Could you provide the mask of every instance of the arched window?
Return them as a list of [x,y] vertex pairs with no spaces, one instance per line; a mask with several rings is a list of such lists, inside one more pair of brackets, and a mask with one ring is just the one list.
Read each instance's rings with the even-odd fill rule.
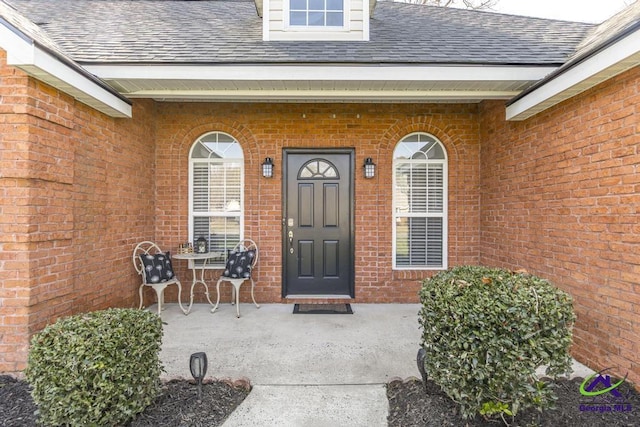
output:
[[393,267],[399,269],[447,269],[446,243],[447,217],[447,165],[446,152],[441,142],[431,135],[424,133],[413,133],[400,140],[394,151],[393,178]]
[[216,252],[220,255],[210,260],[207,266],[218,267],[226,259],[226,250],[233,248],[243,235],[243,222],[244,202],[243,191],[244,163],[242,149],[237,141],[229,135],[221,132],[211,132],[200,137],[193,145],[190,152],[189,171],[190,192],[189,204],[190,214],[189,229],[190,241],[195,243],[199,237],[205,238],[209,252]]
[[333,164],[323,159],[313,159],[304,164],[300,169],[298,173],[298,179],[334,179],[339,178],[339,173]]

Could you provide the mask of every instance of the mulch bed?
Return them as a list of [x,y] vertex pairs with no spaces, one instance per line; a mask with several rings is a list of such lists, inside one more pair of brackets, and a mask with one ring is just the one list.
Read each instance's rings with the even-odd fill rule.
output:
[[[556,409],[539,412],[535,410],[521,411],[514,420],[506,416],[506,420],[512,426],[571,427],[585,426],[594,427],[640,427],[640,396],[626,383],[619,388],[623,396],[629,396],[626,401],[630,406],[623,405],[615,411],[614,402],[604,405],[592,404],[581,407],[590,400],[582,396],[579,391],[583,378],[575,378],[571,380],[560,380],[555,382],[557,396]],[[388,419],[390,427],[410,426],[433,427],[499,427],[505,425],[501,420],[488,421],[478,417],[472,420],[466,420],[461,417],[457,405],[429,379],[425,388],[421,380],[413,378],[402,381],[393,381],[386,386],[390,412]],[[605,408],[610,406],[612,411],[602,412],[594,411],[593,408]],[[622,412],[622,408],[632,410]],[[597,399],[602,403],[602,398],[590,398]],[[592,410],[585,410],[588,406]]]
[[[162,393],[155,404],[149,407],[128,426],[146,427],[181,426],[219,426],[249,394],[248,386],[236,386],[223,382],[211,382],[203,384],[202,401],[197,402],[196,387],[191,381],[175,380],[164,384]],[[487,421],[480,418],[465,420],[460,416],[458,408],[432,381],[427,381],[426,389],[421,380],[413,379],[393,381],[387,385],[387,395],[389,399],[389,410],[388,425],[392,427],[452,427],[498,427],[505,424],[500,421]],[[577,378],[572,380],[557,381],[557,408],[540,413],[536,411],[523,411],[513,420],[508,420],[512,426],[573,427],[580,426],[601,427],[640,427],[640,396],[626,383],[619,389],[625,397],[631,411],[613,411],[609,412],[581,411],[579,405],[587,403],[578,390],[583,379]],[[30,396],[28,383],[6,376],[0,376],[0,427],[25,427],[36,426],[36,408]]]
[[[201,427],[220,426],[224,421],[246,397],[249,393],[246,386],[237,386],[224,382],[208,382],[203,384],[201,402],[197,401],[197,387],[193,382],[182,380],[174,380],[163,384],[161,394],[153,405],[149,406],[145,411],[137,416],[128,426],[135,427],[188,426]],[[37,408],[30,395],[28,384],[24,381],[18,381],[8,376],[0,376],[0,427],[27,427],[36,426],[37,417],[36,412]]]

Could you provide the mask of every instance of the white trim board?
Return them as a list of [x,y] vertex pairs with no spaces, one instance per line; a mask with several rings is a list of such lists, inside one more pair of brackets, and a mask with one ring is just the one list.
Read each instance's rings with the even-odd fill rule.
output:
[[112,117],[127,118],[132,117],[132,108],[130,104],[62,61],[41,47],[27,36],[22,37],[11,28],[0,24],[0,47],[7,52],[7,64],[21,69],[30,75],[70,95],[79,101],[99,111]]
[[177,90],[142,90],[126,93],[130,99],[150,98],[159,101],[233,101],[256,102],[270,101],[283,102],[302,102],[306,101],[331,102],[437,102],[476,103],[485,100],[508,100],[517,95],[518,91],[474,91],[470,90],[446,91],[413,90],[409,91],[358,90],[349,91],[345,90],[263,90],[191,90],[187,91]]
[[640,29],[574,66],[568,69],[507,107],[506,120],[524,120],[588,89],[631,68],[640,65]]

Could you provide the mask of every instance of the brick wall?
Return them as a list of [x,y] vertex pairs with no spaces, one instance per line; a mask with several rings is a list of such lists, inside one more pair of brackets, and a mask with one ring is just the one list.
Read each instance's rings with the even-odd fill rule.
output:
[[[236,138],[244,149],[245,163],[245,235],[256,240],[261,251],[257,274],[256,298],[262,302],[281,302],[281,292],[282,149],[289,147],[355,147],[355,235],[356,259],[355,284],[356,302],[417,302],[420,280],[432,273],[424,271],[392,271],[392,156],[396,143],[407,134],[419,131],[431,133],[442,141],[448,152],[449,166],[449,264],[478,263],[479,225],[479,148],[478,143],[479,127],[476,105],[271,104],[167,103],[158,105],[157,147],[158,151],[157,177],[158,199],[156,213],[158,241],[165,247],[175,250],[180,242],[188,240],[188,156],[190,147],[202,134],[212,131],[226,132]],[[260,165],[266,156],[274,159],[276,170],[274,179],[262,179]],[[363,179],[362,165],[366,157],[372,157],[378,167],[375,179]],[[178,273],[190,282],[190,272],[184,270],[185,263],[179,263]],[[249,296],[244,287],[240,297],[246,301]],[[169,289],[168,298],[174,298],[175,291]],[[216,272],[208,272],[208,278],[213,279]]]
[[77,102],[72,98],[27,76],[17,69],[6,65],[6,54],[0,50],[0,372],[14,372],[25,368],[29,336],[60,316],[114,306],[134,306],[137,302],[137,278],[132,274],[131,251],[136,241],[154,238],[153,208],[155,196],[154,175],[153,102],[136,103],[133,120],[111,119]]
[[[448,265],[485,264],[525,268],[551,280],[574,295],[578,317],[573,354],[592,367],[612,366],[638,383],[640,375],[637,358],[640,342],[638,204],[639,125],[638,116],[640,72],[636,69],[524,122],[505,122],[502,102],[467,105],[176,103],[134,102],[134,119],[111,119],[5,65],[4,52],[0,52],[0,349],[0,372],[23,369],[30,335],[60,316],[112,306],[137,306],[137,279],[130,263],[131,250],[138,241],[150,239],[173,251],[188,238],[188,150],[203,133],[222,130],[238,139],[245,154],[245,235],[256,240],[261,250],[256,297],[261,302],[281,302],[282,149],[289,147],[351,147],[355,149],[356,302],[416,302],[421,279],[431,273],[422,270],[392,271],[392,154],[396,143],[407,134],[420,131],[433,134],[443,142],[449,159]],[[273,157],[277,167],[274,179],[260,177],[260,165],[265,157]],[[372,157],[378,167],[375,179],[364,180],[361,167],[365,157]],[[179,275],[187,286],[191,274],[178,262]],[[166,300],[175,300],[175,291],[169,291]]]
[[481,263],[512,268],[522,267],[551,281],[573,295],[577,315],[573,351],[576,358],[594,368],[614,367],[618,374],[628,374],[631,381],[640,384],[640,200],[640,66],[524,122],[504,122],[504,104],[497,102],[486,102],[481,109],[482,130],[481,135]]

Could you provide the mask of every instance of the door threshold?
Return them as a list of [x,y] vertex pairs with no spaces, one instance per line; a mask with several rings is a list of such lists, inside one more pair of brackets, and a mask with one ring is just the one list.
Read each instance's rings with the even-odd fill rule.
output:
[[285,296],[285,299],[316,299],[320,300],[333,299],[342,299],[349,300],[353,299],[351,296],[347,295],[314,295],[296,294],[294,295],[289,295]]

